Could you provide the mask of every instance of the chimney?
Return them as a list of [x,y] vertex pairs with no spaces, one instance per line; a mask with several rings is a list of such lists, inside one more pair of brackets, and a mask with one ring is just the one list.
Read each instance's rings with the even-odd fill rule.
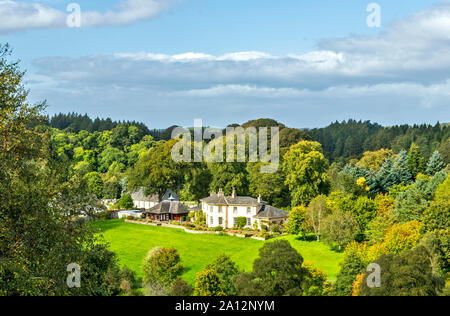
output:
[[224,197],[224,194],[223,189],[220,188],[218,192],[218,196],[220,197]]
[[262,199],[261,195],[259,195],[257,201],[259,202],[257,203],[262,203]]
[[236,191],[233,187],[232,196],[233,199],[236,198]]
[[211,191],[210,194],[210,196],[214,196],[217,194],[213,191]]

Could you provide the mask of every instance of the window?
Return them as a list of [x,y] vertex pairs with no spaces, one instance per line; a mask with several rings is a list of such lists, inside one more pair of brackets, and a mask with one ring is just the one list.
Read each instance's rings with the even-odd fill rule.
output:
[[238,213],[238,208],[236,207],[234,207],[233,212],[235,215]]
[[249,207],[247,207],[247,214],[251,214],[251,208]]
[[210,220],[210,224],[213,225],[214,225],[214,219],[211,215]]
[[251,226],[251,218],[247,218],[247,226]]
[[220,205],[218,208],[218,213],[222,213],[222,208]]
[[213,213],[213,206],[209,206],[209,209],[210,213]]
[[219,225],[222,225],[223,223],[223,218],[221,217],[219,217]]
[[237,217],[234,217],[233,220],[233,227],[237,227]]

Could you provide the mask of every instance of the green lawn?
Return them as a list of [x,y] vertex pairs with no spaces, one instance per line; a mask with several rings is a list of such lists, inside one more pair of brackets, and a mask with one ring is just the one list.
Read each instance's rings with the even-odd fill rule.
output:
[[[110,245],[110,249],[118,255],[121,264],[127,266],[137,272],[138,276],[142,276],[142,262],[147,252],[154,247],[158,246],[175,248],[179,251],[183,265],[187,270],[182,277],[191,284],[194,284],[195,274],[207,264],[223,253],[227,254],[237,263],[241,270],[251,271],[253,260],[258,257],[258,251],[263,245],[264,241],[227,236],[204,234],[189,234],[180,229],[167,228],[127,223],[121,220],[102,221],[96,224],[105,239]],[[342,255],[332,251],[323,243],[300,241],[293,236],[282,237],[291,243],[303,257],[305,261],[312,261],[327,274],[330,280],[335,280],[338,269],[338,264]]]

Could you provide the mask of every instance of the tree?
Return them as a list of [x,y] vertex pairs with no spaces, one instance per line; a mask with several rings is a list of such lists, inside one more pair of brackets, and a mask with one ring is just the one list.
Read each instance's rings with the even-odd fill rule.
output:
[[373,244],[375,243],[379,243],[383,241],[387,232],[395,223],[390,213],[388,214],[379,214],[372,220],[368,223],[366,231],[366,236],[369,241]]
[[406,150],[401,150],[395,159],[394,162],[391,172],[393,179],[394,183],[397,184],[410,184],[413,182],[413,178],[414,178],[410,171],[408,167],[408,154]]
[[216,192],[222,188],[226,195],[231,195],[234,188],[238,195],[246,195],[248,192],[248,175],[245,163],[238,162],[226,163],[221,163],[215,162],[213,163],[209,163],[208,167],[212,176],[209,188],[212,191]]
[[394,163],[391,158],[387,158],[375,176],[374,186],[371,188],[377,193],[384,193],[388,192],[391,187],[398,184],[398,180],[395,175],[393,171]]
[[358,165],[363,168],[370,170],[374,172],[380,171],[379,170],[386,159],[394,156],[394,153],[389,149],[381,149],[377,151],[369,151],[364,153],[363,156],[359,162]]
[[412,175],[415,177],[417,174],[422,173],[425,171],[425,164],[424,159],[421,152],[420,151],[419,147],[415,144],[413,143],[410,148],[408,156],[408,166]]
[[128,193],[126,193],[122,195],[117,204],[120,209],[123,209],[128,210],[133,208],[134,207],[134,203],[132,198],[130,194]]
[[149,251],[144,261],[143,268],[144,275],[143,279],[143,283],[150,295],[163,296],[168,295],[173,284],[177,279],[183,273],[184,269],[181,263],[180,257],[176,249],[172,248],[167,249],[167,248],[156,247]]
[[345,212],[352,212],[354,204],[355,204],[355,198],[353,195],[347,194],[341,191],[335,191],[337,192],[333,192],[328,196],[326,200],[327,203],[327,207],[331,213],[333,213],[338,210]]
[[314,263],[310,262],[305,262],[302,267],[307,271],[303,285],[303,296],[327,296],[331,294],[331,289],[332,285],[327,279],[327,275],[319,268],[315,267]]
[[251,196],[261,196],[264,201],[271,205],[282,207],[290,205],[289,202],[289,193],[285,184],[284,185],[285,177],[281,170],[278,170],[274,173],[261,173],[261,167],[268,164],[260,162],[261,163],[249,163],[247,167],[249,183],[249,192]]
[[299,207],[295,207],[289,212],[287,224],[285,226],[286,231],[290,234],[297,235],[301,235],[305,233],[305,227],[306,215],[307,211],[305,207],[303,206],[297,206]]
[[222,289],[222,283],[220,278],[214,270],[210,269],[206,269],[198,273],[197,274],[195,282],[194,296],[206,296],[210,297],[215,296],[226,296]]
[[450,200],[450,174],[437,188],[434,195],[434,200],[437,201],[441,201]]
[[211,173],[209,169],[203,164],[194,163],[189,169],[189,171],[186,176],[185,183],[183,187],[183,191],[184,195],[190,197],[186,200],[192,200],[199,201],[203,198],[209,195],[209,187],[211,180]]
[[427,165],[426,169],[426,173],[430,176],[432,176],[437,173],[441,171],[445,168],[446,165],[445,164],[442,160],[440,153],[437,151],[435,151],[431,157]]
[[348,243],[353,240],[358,229],[358,225],[351,213],[345,213],[338,211],[324,219],[322,233],[324,240],[332,244],[337,244],[339,251]]
[[309,203],[316,195],[325,194],[329,191],[329,183],[327,175],[328,166],[329,166],[327,159],[324,157],[320,143],[307,141],[302,141],[297,144],[290,147],[284,158],[283,169],[286,175],[285,183],[289,186],[292,198],[292,206],[296,206]]
[[450,164],[450,138],[449,138],[442,140],[440,147],[439,146],[439,151],[445,164]]
[[260,296],[298,296],[302,295],[302,284],[305,278],[306,270],[302,268],[303,258],[286,240],[278,240],[273,242],[267,243],[259,250],[259,257],[253,262],[253,271],[250,273],[242,273],[235,278],[234,283],[238,292],[241,296],[250,294]]
[[138,161],[130,171],[128,176],[130,188],[135,189],[142,187],[144,187],[146,194],[158,194],[160,200],[168,189],[179,190],[184,180],[186,163],[176,162],[172,159],[172,148],[179,140],[170,140],[166,142],[162,141],[153,148],[146,152],[141,154]]
[[302,140],[311,140],[311,138],[306,131],[301,130],[294,128],[284,128],[279,131],[280,148],[288,148]]
[[360,233],[364,233],[367,227],[368,223],[376,217],[378,204],[375,201],[367,197],[359,197],[356,202],[353,211],[354,220],[355,219],[359,226]]
[[426,187],[426,183],[422,179],[418,179],[414,186],[403,192],[399,194],[397,198],[396,197],[395,207],[393,211],[393,215],[396,220],[402,223],[414,220],[422,220],[423,213],[430,203],[427,199],[424,192],[424,188]]
[[443,230],[450,230],[450,200],[440,200],[432,202],[430,206],[425,210],[423,217],[423,230],[427,232]]
[[429,258],[429,254],[424,247],[418,247],[397,256],[392,254],[382,255],[376,262],[381,268],[381,287],[369,287],[366,280],[370,277],[370,272],[365,273],[359,289],[359,296],[438,296],[444,285],[443,280],[436,277],[433,273]]
[[353,284],[356,279],[357,275],[364,271],[365,267],[362,261],[356,252],[351,252],[345,255],[344,260],[340,265],[341,267],[339,272],[337,276],[336,282],[333,289],[334,294],[338,296],[350,296],[352,291]]
[[212,263],[208,264],[205,268],[205,270],[213,270],[220,279],[221,289],[223,293],[227,296],[237,296],[237,291],[233,283],[234,277],[239,274],[238,268],[228,255],[221,255],[215,259]]
[[320,195],[311,201],[307,209],[305,223],[306,227],[313,231],[316,236],[318,243],[322,234],[322,230],[323,221],[330,213],[327,205],[326,196]]
[[[93,230],[83,222],[75,219],[88,215],[93,216],[95,208],[95,200],[87,191],[87,184],[79,175],[69,176],[69,165],[59,158],[56,148],[51,147],[50,131],[45,126],[45,119],[43,115],[44,103],[30,105],[28,101],[28,93],[22,84],[24,73],[20,71],[18,63],[9,61],[10,52],[9,47],[0,45],[0,240],[0,295],[22,296],[111,295],[115,292],[106,281],[107,271],[116,265],[116,257],[108,250],[106,245],[95,238]],[[66,283],[68,262],[81,265],[83,277],[80,288],[69,289]]]
[[118,181],[114,178],[113,178],[111,179],[110,179],[104,183],[103,192],[103,197],[106,199],[117,199],[120,195],[120,185]]
[[103,185],[104,187],[103,181],[100,174],[97,172],[92,172],[85,175],[86,182],[87,180],[88,189],[90,193],[95,194],[96,197],[100,199],[103,197]]
[[421,227],[421,223],[417,221],[412,221],[402,224],[395,224],[390,228],[388,230],[385,236],[382,244],[383,250],[387,253],[399,254],[407,250],[411,249],[416,245],[419,240]]
[[125,155],[120,149],[112,147],[107,147],[99,156],[99,172],[104,173],[107,171],[114,162],[124,164],[126,161]]

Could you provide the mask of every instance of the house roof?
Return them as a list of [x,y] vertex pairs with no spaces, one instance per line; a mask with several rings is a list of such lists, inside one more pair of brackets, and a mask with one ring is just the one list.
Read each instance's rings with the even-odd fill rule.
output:
[[264,204],[260,204],[260,208],[258,210],[256,217],[258,218],[271,219],[280,218],[284,218],[288,216],[288,213],[282,210],[269,205]]
[[212,194],[212,195],[206,198],[200,200],[203,202],[209,204],[213,204],[234,205],[240,205],[257,206],[260,204],[257,199],[251,197],[241,196],[225,196],[216,194]]
[[[144,193],[145,189],[141,187],[141,188],[131,194],[133,201],[135,201],[156,202],[156,203],[160,202],[158,194],[151,195],[147,195]],[[178,197],[172,190],[168,189],[164,195],[161,201],[172,199],[178,202],[179,198]]]
[[154,202],[159,202],[159,198],[157,194],[151,195],[146,195],[144,192],[144,188],[141,188],[131,194],[133,201],[137,201]]
[[159,203],[153,207],[148,210],[143,212],[143,214],[188,214],[190,211],[187,206],[182,203],[178,201],[174,201],[166,200],[160,203]]
[[288,215],[288,213],[282,210],[272,206],[265,204],[260,198],[256,199],[251,197],[241,196],[236,196],[235,193],[231,196],[224,196],[222,190],[217,194],[213,193],[208,197],[200,200],[204,203],[211,204],[227,205],[230,206],[236,205],[253,206],[257,206],[257,213],[256,218],[271,219],[286,218]]

